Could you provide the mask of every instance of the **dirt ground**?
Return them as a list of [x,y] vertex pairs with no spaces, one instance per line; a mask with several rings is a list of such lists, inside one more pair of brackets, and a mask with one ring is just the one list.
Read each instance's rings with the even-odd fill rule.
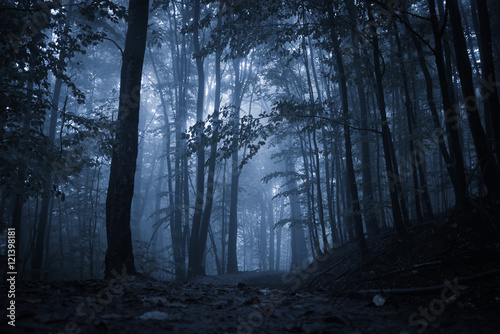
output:
[[[445,300],[441,299],[441,291],[417,296],[409,295],[379,296],[374,299],[381,306],[376,306],[372,294],[335,297],[328,291],[305,292],[298,289],[294,291],[284,283],[294,276],[280,273],[252,273],[200,279],[196,282],[181,284],[138,278],[122,277],[118,273],[116,279],[111,281],[97,280],[37,283],[33,282],[20,283],[17,290],[15,327],[7,326],[8,319],[4,317],[1,327],[1,333],[401,333],[498,333],[500,328],[499,307],[500,291],[494,296],[489,296],[497,303],[492,308],[470,303],[481,288],[475,285],[465,287],[458,285],[456,297],[452,292],[443,293]],[[277,289],[280,284],[284,289]]]
[[[360,259],[354,242],[332,248],[307,267],[295,272],[250,272],[214,277],[202,277],[184,284],[159,281],[144,277],[131,277],[118,273],[110,281],[98,280],[43,282],[17,282],[15,302],[16,309],[15,327],[7,325],[10,318],[3,316],[0,326],[0,333],[236,333],[240,334],[259,333],[500,333],[500,203],[487,202],[465,212],[450,212],[424,224],[416,224],[408,229],[407,240],[402,240],[392,232],[388,231],[368,240],[370,258]],[[6,296],[6,284],[2,281],[2,296]],[[6,300],[2,297],[2,309],[7,310]]]

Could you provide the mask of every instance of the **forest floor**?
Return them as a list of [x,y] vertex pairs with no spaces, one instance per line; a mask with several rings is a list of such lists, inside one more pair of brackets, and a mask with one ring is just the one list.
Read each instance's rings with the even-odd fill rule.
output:
[[364,262],[360,261],[355,242],[335,248],[300,272],[250,272],[214,277],[202,277],[184,284],[156,280],[143,277],[129,277],[116,273],[116,278],[108,281],[98,280],[43,282],[18,282],[16,289],[16,314],[15,327],[7,325],[8,318],[4,317],[0,326],[0,333],[400,333],[500,333],[500,202],[477,202],[470,210],[451,212],[409,229],[407,241],[401,242],[394,233],[387,232],[368,240],[371,255]]

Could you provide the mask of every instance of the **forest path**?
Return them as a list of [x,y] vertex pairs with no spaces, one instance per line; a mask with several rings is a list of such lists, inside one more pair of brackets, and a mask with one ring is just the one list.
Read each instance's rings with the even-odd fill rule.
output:
[[249,273],[218,277],[207,277],[191,283],[181,284],[116,276],[115,280],[108,281],[100,280],[53,282],[19,282],[16,293],[16,327],[6,326],[7,319],[3,317],[0,332],[7,333],[258,333],[417,333],[417,329],[430,333],[497,333],[500,323],[495,310],[473,310],[462,303],[460,297],[448,304],[444,304],[444,310],[439,310],[439,302],[432,305],[439,314],[427,313],[428,320],[419,315],[414,318],[413,327],[409,322],[410,314],[419,311],[419,307],[428,308],[433,298],[440,298],[439,294],[419,297],[390,297],[383,306],[377,307],[372,301],[373,296],[360,298],[350,297],[335,298],[325,291],[308,293],[276,288],[276,284],[283,284],[283,273]]

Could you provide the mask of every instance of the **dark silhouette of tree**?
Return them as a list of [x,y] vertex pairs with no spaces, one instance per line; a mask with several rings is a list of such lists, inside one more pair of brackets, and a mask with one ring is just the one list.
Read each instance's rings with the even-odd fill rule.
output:
[[148,18],[149,10],[149,0],[130,0],[128,10],[128,27],[122,59],[118,116],[114,143],[106,204],[106,221],[107,247],[105,261],[105,277],[112,278],[114,270],[121,273],[124,268],[128,275],[136,274],[132,244],[132,239],[130,225],[132,199],[134,191],[134,182],[138,149],[138,130],[142,73],[144,56],[146,44]]
[[[198,85],[196,111],[197,133],[199,146],[196,152],[197,156],[195,201],[193,218],[189,248],[189,256],[188,277],[192,277],[203,273],[203,269],[201,264],[204,247],[201,249],[200,241],[202,237],[201,232],[201,224],[203,213],[203,208],[205,188],[205,149],[204,145],[205,137],[203,129],[204,125],[203,111],[205,86],[204,57],[200,52],[201,50],[199,37],[200,5],[200,0],[195,0],[193,7],[193,22],[194,56],[196,63]],[[204,232],[207,234],[208,229]]]
[[444,55],[442,39],[442,31],[436,11],[436,4],[434,0],[428,0],[432,28],[434,39],[434,53],[441,91],[441,95],[445,118],[446,128],[450,135],[450,155],[453,162],[454,170],[454,176],[451,180],[454,187],[457,207],[464,206],[468,199],[465,176],[465,170],[462,151],[460,146],[458,128],[459,126],[457,113],[455,108],[452,104],[446,70],[444,59]]
[[[481,169],[483,181],[491,195],[500,192],[500,170],[496,161],[489,148],[483,126],[479,115],[477,99],[475,95],[472,70],[465,41],[458,4],[457,0],[450,0],[447,6],[450,17],[457,67],[461,82],[461,86],[471,132],[479,165]],[[498,121],[498,115],[493,115],[492,120]],[[493,114],[498,114],[498,110]]]

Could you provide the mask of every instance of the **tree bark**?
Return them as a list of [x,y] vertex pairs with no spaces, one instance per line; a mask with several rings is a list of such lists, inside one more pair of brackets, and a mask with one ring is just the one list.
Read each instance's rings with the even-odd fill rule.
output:
[[[400,205],[398,192],[399,188],[399,174],[395,167],[392,157],[391,148],[392,139],[387,119],[384,93],[383,89],[382,76],[380,67],[379,52],[378,37],[375,28],[371,25],[373,52],[373,56],[376,84],[377,102],[382,124],[382,141],[385,160],[386,172],[388,180],[390,194],[392,207],[393,219],[396,230],[400,238],[405,238],[406,234],[404,222],[402,218],[402,214]],[[370,20],[373,22],[373,17],[369,8],[368,12]]]
[[[204,249],[202,251],[200,242],[201,236],[201,222],[203,213],[203,209],[205,180],[205,150],[204,145],[205,139],[204,130],[203,113],[205,82],[205,75],[203,66],[204,58],[200,53],[199,29],[198,25],[200,16],[200,0],[194,1],[194,16],[193,21],[194,31],[193,35],[194,43],[194,56],[196,60],[196,65],[198,77],[197,108],[196,114],[198,143],[197,152],[196,193],[194,211],[189,249],[189,254],[188,277],[191,277],[203,274],[202,260]],[[206,241],[206,234],[204,240]]]
[[[291,260],[291,270],[302,269],[301,265],[308,259],[308,255],[303,225],[300,221],[302,217],[300,202],[297,193],[297,183],[294,176],[291,176],[287,183],[288,183],[287,188],[290,194],[289,196],[291,221],[292,221],[290,228],[291,232],[291,251],[292,255]],[[286,172],[288,175],[295,175],[295,166],[292,157],[288,156],[285,158]],[[292,146],[291,137],[289,137],[287,148],[291,150]]]
[[462,207],[466,204],[468,199],[462,151],[460,146],[458,129],[459,125],[459,120],[455,109],[452,104],[452,96],[449,89],[449,84],[447,80],[446,68],[443,57],[443,47],[440,28],[436,12],[436,5],[435,0],[428,0],[430,12],[430,17],[435,44],[434,51],[440,86],[446,125],[448,131],[450,135],[451,157],[452,163],[456,177],[452,179],[455,191],[456,207]]
[[[207,231],[211,230],[210,225],[211,215],[213,206],[215,191],[215,173],[217,153],[217,146],[219,134],[219,112],[221,97],[221,59],[222,51],[220,47],[218,47],[215,53],[215,74],[216,78],[215,82],[214,103],[214,109],[212,117],[212,122],[213,132],[210,147],[210,155],[208,165],[207,187],[206,194],[205,207],[203,213],[200,231],[199,246],[200,258],[202,259],[206,247],[207,235]],[[220,31],[222,27],[222,17],[220,14],[217,20],[217,31]],[[202,266],[200,274],[204,274],[205,270]],[[221,2],[219,10],[223,7]],[[217,254],[215,254],[217,262],[218,262]],[[214,252],[216,247],[214,242]],[[219,271],[222,271],[218,265]]]
[[500,163],[500,103],[496,81],[495,65],[493,55],[492,36],[492,32],[487,2],[486,0],[471,0],[477,2],[477,10],[479,18],[479,43],[481,47],[481,56],[483,87],[483,95],[480,97],[484,100],[485,114],[488,115],[492,122],[491,127],[493,130],[494,145],[493,146],[496,152],[497,161]]
[[[52,198],[52,188],[53,174],[51,170],[46,172],[47,179],[43,189],[40,216],[35,236],[36,240],[32,262],[31,278],[36,280],[40,278],[43,261],[43,255],[45,246],[47,225],[49,221],[49,208]],[[58,115],[58,109],[62,84],[62,79],[57,77],[54,87],[53,97],[51,102],[52,106],[50,113],[50,118],[48,138],[50,145],[54,144]],[[50,216],[52,213],[50,209]]]
[[[458,186],[458,180],[455,168],[453,167],[452,158],[451,158],[447,148],[444,136],[445,131],[442,129],[435,101],[434,100],[433,85],[430,73],[428,69],[426,60],[423,54],[422,46],[421,45],[414,34],[411,34],[413,43],[417,51],[419,65],[424,76],[426,88],[426,95],[429,108],[431,112],[433,123],[435,127],[434,133],[435,133],[439,149],[442,157],[446,164],[447,171],[455,191]],[[427,207],[430,207],[430,201],[425,203]],[[408,22],[406,15],[405,18],[404,16],[405,22]],[[423,155],[419,157],[423,160]],[[423,177],[423,173],[421,173],[421,178]],[[426,211],[431,212],[431,209]],[[427,193],[426,197],[429,197]]]
[[[344,118],[344,139],[346,163],[346,168],[348,185],[350,196],[350,203],[353,210],[354,228],[355,234],[361,259],[365,259],[368,254],[368,249],[364,235],[363,224],[356,180],[354,170],[352,151],[352,145],[348,118],[349,112],[347,84],[347,79],[345,71],[339,43],[336,35],[334,22],[332,21],[331,24],[331,40],[333,44],[335,58],[337,67],[341,97],[342,106],[342,110]],[[334,19],[333,11],[330,7],[330,20],[335,20]]]
[[132,239],[130,227],[131,205],[134,189],[134,182],[138,145],[138,129],[140,102],[141,81],[144,55],[146,44],[149,7],[149,0],[129,0],[129,20],[122,62],[119,107],[115,141],[113,149],[106,205],[106,221],[107,247],[105,259],[105,278],[111,278],[115,272],[122,273],[123,268],[128,275],[136,274],[132,245]]
[[233,124],[233,141],[231,145],[232,154],[231,159],[231,174],[230,207],[230,212],[228,228],[228,242],[227,273],[229,274],[238,272],[237,255],[236,256],[237,246],[237,215],[238,189],[240,170],[238,160],[239,119],[241,100],[241,86],[240,78],[239,59],[234,59],[233,61],[234,75],[235,73],[233,96],[233,111],[231,116]]
[[269,256],[268,254],[269,270],[272,270],[271,271],[275,270],[275,235],[273,207],[272,196],[272,190],[270,194],[271,196],[267,204],[267,223],[269,230]]
[[[448,9],[452,31],[454,48],[457,61],[457,66],[461,84],[468,119],[477,157],[478,163],[481,169],[483,181],[487,188],[490,195],[500,191],[500,170],[497,163],[488,146],[485,133],[480,118],[474,89],[472,69],[468,55],[468,51],[463,33],[460,14],[457,0],[449,0],[448,5]],[[499,110],[493,113],[498,114]]]

